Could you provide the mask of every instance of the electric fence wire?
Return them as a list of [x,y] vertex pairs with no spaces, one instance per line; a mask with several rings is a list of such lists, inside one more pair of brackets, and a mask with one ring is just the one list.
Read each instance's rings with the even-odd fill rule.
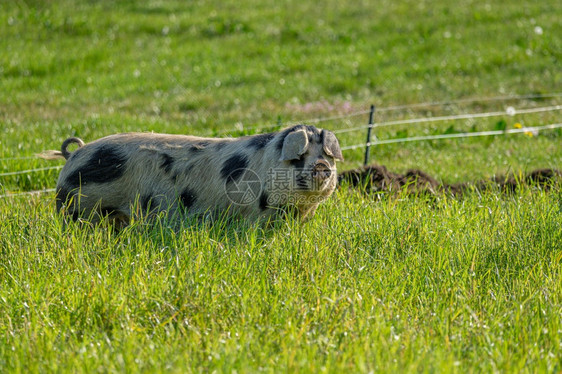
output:
[[411,142],[418,141],[435,140],[459,138],[463,138],[485,136],[490,136],[522,133],[537,134],[541,131],[562,128],[562,123],[549,124],[549,125],[501,130],[497,130],[474,132],[457,133],[449,134],[431,135],[399,138],[380,140],[376,140],[368,143],[364,143],[341,147],[342,150],[350,150],[370,146],[387,144]]
[[[522,100],[533,100],[562,97],[562,92],[554,92],[552,93],[498,96],[481,98],[470,98],[442,101],[438,101],[419,103],[382,107],[377,107],[377,113],[436,106],[442,106],[465,103]],[[243,131],[250,131],[271,129],[281,126],[288,126],[302,123],[311,124],[350,118],[363,115],[370,113],[370,110],[363,110],[345,114],[333,116],[312,118],[302,120],[266,125],[246,126],[240,125],[227,129],[207,133],[207,135],[215,134],[222,135]],[[431,117],[420,119],[412,119],[388,122],[375,124],[374,127],[387,126],[398,124],[421,122],[420,123],[443,120],[448,120],[468,118],[483,118],[472,114],[463,114],[454,116]],[[34,155],[33,156],[10,157],[0,158],[0,161],[25,160],[37,159]],[[340,133],[350,132],[367,128],[370,126],[361,126],[347,129],[339,129],[333,132]],[[487,116],[498,115],[511,114],[504,112],[489,112]],[[531,108],[525,112],[521,110],[516,113],[533,113]],[[559,110],[561,106],[555,106]],[[481,114],[485,117],[485,112]]]

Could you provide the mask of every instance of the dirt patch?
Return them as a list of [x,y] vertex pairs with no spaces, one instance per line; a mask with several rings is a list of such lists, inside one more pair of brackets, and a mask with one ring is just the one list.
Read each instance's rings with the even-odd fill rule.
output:
[[412,169],[403,174],[391,172],[383,165],[372,164],[361,168],[342,172],[338,177],[339,183],[347,183],[351,186],[358,188],[370,193],[377,192],[396,192],[404,190],[411,193],[433,195],[439,193],[447,193],[457,196],[467,191],[476,189],[480,191],[492,189],[498,189],[504,192],[513,192],[523,185],[536,186],[546,190],[551,188],[562,181],[562,171],[555,169],[539,169],[523,174],[511,174],[503,175],[499,174],[489,179],[472,182],[457,183],[453,184],[442,183],[428,174],[420,170]]

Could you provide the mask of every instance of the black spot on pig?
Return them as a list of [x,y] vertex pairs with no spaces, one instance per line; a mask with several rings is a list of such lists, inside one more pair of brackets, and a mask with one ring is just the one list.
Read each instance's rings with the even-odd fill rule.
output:
[[300,159],[290,160],[289,163],[299,171],[299,172],[303,170],[305,165],[305,158],[303,154]]
[[259,150],[263,148],[275,137],[276,133],[266,133],[268,134],[263,134],[257,135],[250,137],[250,139],[248,143],[248,146],[253,148],[257,150]]
[[183,192],[181,193],[180,198],[180,202],[184,209],[188,209],[192,207],[196,201],[197,200],[197,196],[194,191],[188,188],[185,188]]
[[174,161],[175,161],[173,157],[166,153],[162,153],[161,156],[161,161],[160,166],[164,171],[165,173],[169,173],[172,169]]
[[259,199],[259,208],[263,211],[267,209],[268,205],[268,195],[266,192],[262,192]]
[[92,155],[88,161],[69,175],[67,179],[68,186],[76,187],[90,183],[108,183],[120,178],[123,174],[125,170],[125,165],[127,158],[123,154],[113,147],[108,145],[103,145]]
[[235,154],[226,160],[223,164],[221,171],[221,176],[229,182],[235,181],[239,179],[243,174],[249,163],[247,157],[241,154]]

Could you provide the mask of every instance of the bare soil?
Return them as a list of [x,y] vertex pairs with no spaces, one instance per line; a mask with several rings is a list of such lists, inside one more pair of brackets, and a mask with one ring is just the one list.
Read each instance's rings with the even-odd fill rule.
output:
[[475,190],[481,191],[495,189],[504,192],[513,192],[523,185],[532,186],[547,190],[562,181],[562,171],[555,169],[537,169],[530,172],[518,174],[498,174],[489,179],[450,184],[439,181],[425,172],[417,169],[412,169],[402,174],[390,171],[383,165],[372,164],[361,168],[345,171],[339,174],[338,178],[340,185],[347,185],[361,189],[368,193],[379,192],[392,192],[405,191],[418,194],[431,194],[447,193],[458,196],[468,191]]

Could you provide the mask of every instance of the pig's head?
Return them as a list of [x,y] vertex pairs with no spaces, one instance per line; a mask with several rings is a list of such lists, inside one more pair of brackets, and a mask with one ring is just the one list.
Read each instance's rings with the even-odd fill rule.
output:
[[290,171],[291,183],[292,187],[297,191],[306,194],[308,193],[322,195],[328,195],[332,193],[335,187],[337,179],[336,161],[342,161],[343,157],[339,143],[334,133],[311,126],[299,125],[285,130],[280,144],[281,152],[280,159]]

